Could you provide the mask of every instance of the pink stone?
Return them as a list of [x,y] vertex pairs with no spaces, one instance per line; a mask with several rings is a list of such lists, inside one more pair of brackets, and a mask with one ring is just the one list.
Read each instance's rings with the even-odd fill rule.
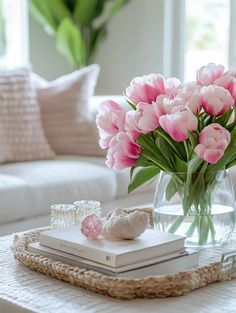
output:
[[103,227],[101,220],[94,214],[90,215],[88,215],[82,222],[81,227],[81,231],[83,235],[89,239],[95,239],[102,233]]

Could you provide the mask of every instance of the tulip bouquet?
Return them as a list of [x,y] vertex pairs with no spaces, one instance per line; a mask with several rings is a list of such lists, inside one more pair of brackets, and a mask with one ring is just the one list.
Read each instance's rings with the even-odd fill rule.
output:
[[[207,221],[200,220],[203,212],[209,209],[212,193],[216,184],[216,176],[219,171],[226,169],[236,164],[236,121],[235,117],[236,105],[236,72],[226,71],[222,65],[209,64],[200,68],[196,74],[196,81],[188,83],[182,83],[176,78],[165,79],[161,74],[152,74],[141,77],[134,78],[126,90],[126,99],[131,108],[129,111],[124,110],[120,105],[111,100],[101,103],[96,121],[100,136],[100,147],[108,150],[106,163],[108,167],[119,170],[130,167],[130,177],[129,192],[155,177],[161,170],[172,174],[172,178],[167,187],[166,193],[169,200],[176,192],[182,195],[182,203],[184,215],[188,214],[193,208],[199,213],[197,219],[189,232],[193,231],[194,227],[198,227],[199,241],[203,245],[209,234],[214,237],[214,226],[208,215]],[[175,231],[181,223],[180,218],[171,229]]]

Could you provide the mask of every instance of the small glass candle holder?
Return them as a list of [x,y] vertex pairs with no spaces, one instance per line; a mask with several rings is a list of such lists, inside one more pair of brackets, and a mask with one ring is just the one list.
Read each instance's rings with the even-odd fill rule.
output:
[[75,201],[74,204],[76,208],[76,224],[81,224],[85,217],[89,216],[87,215],[95,214],[99,217],[101,217],[101,204],[99,201],[89,200],[78,200],[80,201]]
[[51,226],[54,228],[66,228],[72,226],[76,224],[76,207],[72,204],[55,204],[51,206]]

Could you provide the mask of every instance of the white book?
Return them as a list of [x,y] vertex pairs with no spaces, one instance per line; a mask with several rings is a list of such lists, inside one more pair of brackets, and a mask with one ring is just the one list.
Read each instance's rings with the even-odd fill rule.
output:
[[96,271],[102,273],[106,275],[117,277],[132,278],[139,278],[156,275],[162,275],[179,272],[193,267],[198,266],[199,260],[199,252],[188,250],[181,251],[160,257],[137,263],[134,265],[128,265],[115,268],[85,259],[66,253],[53,249],[45,247],[36,242],[37,243],[31,243],[28,248],[29,252],[44,256],[60,262],[88,270]]
[[183,250],[184,246],[185,237],[149,229],[144,232],[141,236],[133,240],[115,240],[100,238],[93,240],[88,239],[82,235],[79,226],[75,226],[64,229],[53,230],[41,233],[39,241],[41,245],[51,248],[100,263],[114,267],[117,267],[131,264],[155,258],[178,251]]
[[57,260],[62,257],[61,261],[63,262],[68,259],[68,261],[72,261],[74,266],[80,266],[84,267],[86,265],[92,269],[96,267],[106,270],[111,271],[114,273],[118,273],[127,271],[139,268],[157,263],[165,261],[182,256],[189,254],[186,249],[182,250],[155,258],[131,264],[118,267],[112,267],[80,257],[67,253],[54,249],[43,246],[38,242],[29,244],[29,251],[41,255],[47,256],[51,255],[55,260],[55,256],[58,256]]

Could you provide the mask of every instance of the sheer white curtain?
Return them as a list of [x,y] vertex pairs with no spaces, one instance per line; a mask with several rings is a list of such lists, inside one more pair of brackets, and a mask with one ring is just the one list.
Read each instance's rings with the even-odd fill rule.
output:
[[1,29],[0,34],[0,69],[8,69],[20,66],[28,65],[28,11],[27,0],[0,0],[0,19],[1,17],[0,24]]

